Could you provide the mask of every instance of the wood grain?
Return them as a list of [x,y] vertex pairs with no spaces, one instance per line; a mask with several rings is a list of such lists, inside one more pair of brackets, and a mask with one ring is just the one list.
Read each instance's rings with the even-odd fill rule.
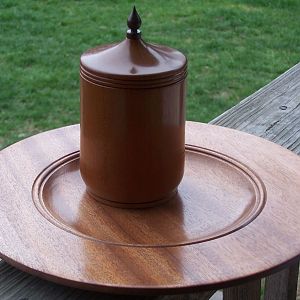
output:
[[[24,270],[53,281],[72,286],[112,293],[149,294],[168,294],[213,289],[250,280],[264,275],[294,259],[300,253],[300,238],[298,234],[300,228],[298,195],[300,191],[298,183],[300,168],[300,158],[289,151],[265,140],[234,130],[211,125],[189,122],[186,129],[187,143],[216,154],[218,161],[222,161],[221,157],[226,157],[227,161],[236,162],[235,169],[241,169],[240,165],[246,166],[255,176],[266,188],[266,203],[259,215],[241,228],[229,234],[218,236],[212,239],[182,244],[166,244],[162,248],[158,243],[151,246],[146,243],[139,246],[123,243],[108,243],[76,235],[53,224],[38,211],[32,198],[32,184],[39,174],[53,162],[79,149],[79,126],[71,126],[39,134],[16,144],[3,150],[0,156],[0,165],[2,172],[0,176],[0,189],[5,192],[1,195],[0,214],[1,229],[0,251],[5,259],[12,264]],[[231,171],[223,174],[224,169],[210,167],[219,163],[212,159],[211,166],[202,170],[208,177],[207,186],[193,192],[200,203],[206,201],[206,190],[213,190],[216,198],[223,193],[223,201],[226,201],[226,185],[236,193],[244,192],[239,187],[244,178],[236,175],[233,184]],[[207,209],[217,224],[226,212],[221,205],[215,205],[215,199]],[[187,228],[200,224],[185,216],[177,228],[186,236],[190,235]],[[222,192],[207,169],[212,169],[223,180]],[[64,209],[65,220],[69,220],[75,228],[79,228],[68,209]],[[141,234],[151,226],[141,219],[139,224]],[[244,199],[254,196],[249,185],[247,194],[239,194]],[[59,196],[63,204],[63,187],[53,184],[58,188]],[[166,223],[169,217],[162,212],[161,217]],[[237,206],[231,206],[228,199],[227,204],[234,213]],[[207,229],[203,226],[203,231],[208,230],[213,226],[207,221]],[[116,219],[115,223],[126,229],[120,220]],[[49,192],[58,193],[49,185]],[[75,214],[80,221],[80,210]],[[117,235],[122,231],[111,230]],[[193,158],[192,166],[198,160]],[[66,177],[65,184],[71,181]],[[98,216],[90,214],[91,219]],[[49,176],[54,173],[50,169]]]
[[9,265],[3,261],[0,261],[0,268],[1,272],[0,279],[0,300],[26,300],[24,299],[32,300],[101,300],[142,300],[207,300],[212,296],[214,292],[210,291],[194,294],[167,296],[140,296],[112,295],[76,289],[50,282],[21,271]]
[[[300,154],[299,139],[299,126],[296,122],[292,122],[295,118],[295,113],[299,118],[299,98],[300,92],[299,87],[300,69],[300,65],[297,65],[290,70],[253,95],[244,100],[244,101],[212,122],[249,132],[271,139],[279,134],[280,138],[275,141]],[[93,299],[88,292],[60,286],[24,273],[13,268],[2,261],[0,268],[1,272],[0,279],[0,288],[1,296],[7,293],[2,299],[14,299],[14,291],[19,287],[19,296],[27,297],[30,289],[30,299],[57,299],[61,300],[69,298],[71,294],[73,299]],[[291,96],[294,109],[285,109],[280,107],[289,101]],[[5,277],[5,274],[11,274],[11,271],[15,272],[16,282]],[[254,114],[260,114],[260,118],[256,118]],[[265,109],[263,113],[259,113],[261,109]],[[102,294],[98,295],[103,299]],[[273,275],[279,277],[281,276]]]
[[300,63],[299,63],[258,91],[246,98],[237,105],[215,118],[211,123],[218,125],[236,129],[262,137],[283,146],[297,154],[300,154],[300,79]]
[[265,294],[264,299],[267,300],[274,300],[272,299],[281,300],[295,300],[296,298],[297,287],[299,270],[299,261],[293,265],[291,267],[287,268],[282,271],[269,276],[266,278],[265,287]]
[[185,153],[185,175],[176,195],[166,203],[155,207],[143,209],[119,209],[101,204],[86,192],[86,187],[80,175],[79,166],[79,152],[72,153],[55,162],[43,171],[36,180],[33,187],[33,199],[37,208],[50,222],[64,230],[80,237],[102,243],[118,246],[149,247],[159,248],[202,243],[211,240],[227,235],[242,228],[255,219],[264,208],[266,197],[263,184],[255,174],[237,161],[231,160],[227,157],[203,148],[187,146]]
[[184,172],[185,122],[185,81],[187,74],[187,58],[179,51],[168,47],[145,42],[139,35],[133,38],[129,29],[128,38],[119,43],[99,46],[89,50],[82,54],[80,61],[80,168],[81,176],[86,185],[86,191],[98,201],[107,205],[124,208],[149,207],[155,206],[167,201],[175,194]]
[[[229,288],[224,290],[223,299],[224,300],[260,300],[261,292],[261,280],[257,280],[251,281],[245,284]],[[278,298],[271,298],[274,300],[278,300]]]
[[[236,129],[251,133],[269,140],[285,147],[299,155],[300,153],[300,71],[300,64],[297,64],[289,70],[264,87],[245,99],[237,105],[216,118],[211,123]],[[294,299],[297,291],[297,285],[299,264],[297,261],[290,269],[286,269],[266,278],[266,295],[267,299]]]

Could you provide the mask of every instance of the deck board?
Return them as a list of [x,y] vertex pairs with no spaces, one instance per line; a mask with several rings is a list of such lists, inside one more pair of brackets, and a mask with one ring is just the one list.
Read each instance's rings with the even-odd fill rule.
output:
[[235,106],[214,119],[211,123],[222,126],[236,129],[262,137],[285,147],[297,154],[300,154],[300,63],[289,70],[264,87],[248,97]]
[[[299,63],[264,87],[248,97],[235,106],[213,120],[211,123],[218,125],[236,129],[262,137],[278,144],[290,150],[299,155],[300,153],[300,63]],[[265,300],[275,299],[278,300],[294,300],[297,291],[298,273],[299,264],[295,263],[290,268],[266,277],[266,283]],[[242,288],[233,287],[225,291],[226,299],[234,299],[235,295],[242,293]]]

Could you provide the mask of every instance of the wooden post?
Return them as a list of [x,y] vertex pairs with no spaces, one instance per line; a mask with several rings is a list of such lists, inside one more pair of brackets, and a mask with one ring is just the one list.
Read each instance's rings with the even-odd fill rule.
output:
[[[229,288],[223,290],[223,300],[258,300],[260,299],[261,291],[261,281],[260,279],[258,280],[252,281],[245,284]],[[275,299],[274,297],[273,300]]]
[[272,299],[281,300],[295,300],[297,295],[297,287],[299,268],[299,261],[294,264],[288,268],[267,277],[266,278],[265,289],[265,293],[264,300],[274,300]]

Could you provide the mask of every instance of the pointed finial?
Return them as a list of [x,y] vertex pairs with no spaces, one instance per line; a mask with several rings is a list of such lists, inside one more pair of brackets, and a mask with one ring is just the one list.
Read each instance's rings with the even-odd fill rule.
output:
[[127,38],[132,39],[139,39],[141,36],[141,32],[139,29],[142,23],[141,19],[135,7],[136,6],[134,6],[132,11],[128,18],[127,23],[127,24],[129,28],[127,31]]

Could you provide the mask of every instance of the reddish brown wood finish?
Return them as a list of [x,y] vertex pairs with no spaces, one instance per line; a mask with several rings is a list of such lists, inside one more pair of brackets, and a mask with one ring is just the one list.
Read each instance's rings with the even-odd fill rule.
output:
[[226,235],[241,228],[250,222],[260,213],[264,206],[266,197],[263,185],[254,173],[238,162],[220,154],[205,149],[193,147],[186,147],[186,164],[184,180],[179,187],[178,193],[167,203],[151,209],[118,209],[100,204],[86,193],[86,189],[79,172],[79,152],[75,152],[57,161],[44,170],[36,181],[33,188],[33,199],[40,212],[51,222],[61,228],[76,235],[87,239],[118,246],[147,247],[167,247],[200,243]]
[[152,206],[169,198],[174,194],[183,176],[184,166],[185,90],[185,85],[183,81],[179,83],[162,88],[153,88],[146,90],[140,89],[134,90],[105,88],[81,79],[81,145],[80,170],[89,192],[100,201],[113,206]]
[[174,195],[183,175],[184,167],[185,94],[186,60],[185,56],[176,50],[166,47],[146,43],[140,38],[126,39],[119,44],[103,46],[84,53],[81,58],[81,141],[80,168],[81,174],[87,186],[87,191],[95,198],[101,202],[114,206],[127,207],[137,207],[152,206],[170,199]]
[[93,49],[86,51],[81,57],[80,68],[81,76],[87,80],[95,84],[112,88],[137,89],[156,88],[171,85],[185,78],[187,74],[187,59],[182,53],[175,49],[170,48],[166,46],[148,43],[141,39],[126,39],[119,43],[99,46]]
[[[79,198],[77,193],[83,186],[78,177],[78,160],[71,162],[69,154],[79,150],[79,127],[75,126],[54,130],[37,135],[4,149],[0,154],[0,226],[0,251],[3,258],[19,268],[57,282],[74,286],[113,293],[150,294],[177,293],[196,290],[215,289],[257,278],[287,264],[300,254],[299,187],[300,158],[288,150],[259,138],[233,130],[210,125],[202,125],[189,122],[187,126],[187,143],[210,150],[206,154],[201,150],[187,150],[187,176],[179,187],[179,194],[184,194],[181,198],[158,207],[142,210],[128,210],[113,208],[93,202],[90,198]],[[235,229],[220,234],[216,234],[218,225],[222,227],[236,225]],[[201,238],[209,231],[214,235],[212,239]],[[154,211],[162,217],[145,215]],[[60,159],[65,156],[65,165]],[[169,230],[174,236],[165,234]],[[74,176],[77,182],[73,187]],[[128,216],[127,221],[122,212]],[[165,211],[164,206],[171,208]],[[74,193],[68,198],[69,193]]]
[[185,56],[177,50],[164,46],[147,43],[141,39],[141,20],[134,6],[133,10],[127,21],[129,28],[126,39],[120,43],[105,45],[89,50],[82,55],[80,63],[81,101],[80,168],[81,175],[87,187],[87,192],[94,198],[103,203],[117,207],[150,207],[167,201],[174,197],[184,172],[185,108],[185,80],[187,73],[187,61]]

